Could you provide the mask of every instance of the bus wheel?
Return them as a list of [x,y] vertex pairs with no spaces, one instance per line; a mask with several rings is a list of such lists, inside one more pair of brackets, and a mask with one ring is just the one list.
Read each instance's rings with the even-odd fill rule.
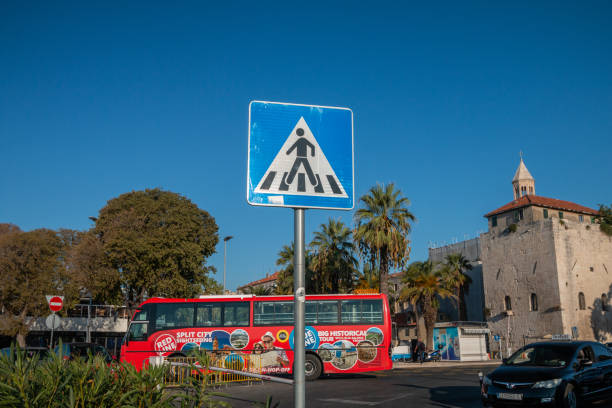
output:
[[308,382],[316,379],[320,377],[322,373],[322,366],[321,362],[318,357],[312,354],[308,353],[305,356],[305,378]]

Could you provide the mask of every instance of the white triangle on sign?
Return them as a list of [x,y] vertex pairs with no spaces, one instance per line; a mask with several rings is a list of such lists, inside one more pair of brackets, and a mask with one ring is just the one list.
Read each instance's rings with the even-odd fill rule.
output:
[[301,117],[295,126],[255,189],[255,193],[263,193],[328,197],[348,198],[347,194],[303,117]]

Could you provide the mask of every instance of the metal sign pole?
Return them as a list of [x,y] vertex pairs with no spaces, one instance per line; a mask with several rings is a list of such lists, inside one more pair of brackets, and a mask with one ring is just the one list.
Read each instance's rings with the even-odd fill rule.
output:
[[293,371],[294,379],[294,408],[305,408],[305,290],[304,286],[305,278],[305,247],[304,240],[305,210],[297,207],[294,211],[294,313],[294,367]]
[[53,346],[54,328],[55,326],[55,312],[53,312],[51,333],[50,346],[50,350]]

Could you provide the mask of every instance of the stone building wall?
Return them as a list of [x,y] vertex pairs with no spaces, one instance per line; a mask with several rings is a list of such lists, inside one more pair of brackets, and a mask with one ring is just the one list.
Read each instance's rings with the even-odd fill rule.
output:
[[[602,294],[609,300],[612,295],[612,237],[606,235],[600,231],[598,224],[582,223],[565,219],[562,223],[556,219],[551,221],[556,249],[556,259],[558,275],[558,285],[560,289],[564,332],[571,335],[573,326],[577,328],[579,337],[583,339],[603,341],[612,341],[612,309],[609,304],[602,304]],[[579,293],[583,293],[586,307],[582,311],[579,302]]]
[[[556,267],[555,242],[553,238],[553,228],[551,220],[547,222],[522,222],[518,224],[516,232],[506,232],[495,229],[480,236],[481,243],[485,305],[485,312],[492,334],[500,335],[512,350],[522,346],[526,336],[534,338],[563,333],[563,326],[560,306],[560,298]],[[532,310],[531,293],[537,295],[537,310]],[[511,314],[506,311],[505,296],[509,296],[511,303]]]
[[[530,339],[543,338],[558,334],[577,335],[581,339],[605,341],[612,341],[612,306],[602,304],[602,294],[609,300],[612,295],[612,239],[601,232],[598,225],[590,223],[590,219],[579,222],[577,216],[560,220],[555,214],[547,219],[535,217],[536,221],[529,222],[525,219],[517,224],[516,233],[494,229],[480,236],[481,243],[485,305],[492,334],[497,334],[504,338],[508,337],[510,349],[514,350]],[[510,296],[512,315],[506,313],[505,296]],[[585,299],[585,310],[580,310],[579,295],[582,291]],[[537,299],[537,310],[533,310],[532,293]],[[542,208],[534,208],[533,214],[541,213]]]
[[[517,224],[520,222],[533,222],[548,219],[560,219],[560,213],[562,213],[563,219],[575,222],[581,222],[580,218],[582,215],[582,223],[587,224],[592,224],[592,216],[569,211],[541,207],[534,205],[532,205],[493,216],[488,219],[488,227],[489,231],[495,230],[501,232],[507,228],[512,224]],[[493,227],[493,220],[495,216],[497,221],[497,226]],[[521,219],[520,212],[522,210],[522,217]],[[547,216],[545,219],[545,211]]]
[[[472,281],[465,296],[465,302],[467,314],[467,321],[473,321],[480,322],[484,321],[483,308],[484,310],[483,271],[481,257],[481,251],[479,238],[472,239],[436,248],[429,248],[429,259],[434,262],[444,262],[447,255],[455,253],[459,253],[465,257],[472,265],[472,269],[465,271]],[[446,299],[442,299],[440,303],[439,313],[449,321],[456,321],[460,320],[457,302],[453,300]]]

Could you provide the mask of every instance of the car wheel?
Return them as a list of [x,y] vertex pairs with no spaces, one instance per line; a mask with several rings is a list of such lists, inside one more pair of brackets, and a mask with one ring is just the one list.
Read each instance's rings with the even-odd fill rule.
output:
[[308,382],[319,378],[322,373],[322,366],[321,362],[318,357],[312,354],[305,354],[305,378]]
[[577,397],[574,386],[571,384],[567,384],[565,389],[562,403],[562,407],[565,408],[576,408],[577,406]]

